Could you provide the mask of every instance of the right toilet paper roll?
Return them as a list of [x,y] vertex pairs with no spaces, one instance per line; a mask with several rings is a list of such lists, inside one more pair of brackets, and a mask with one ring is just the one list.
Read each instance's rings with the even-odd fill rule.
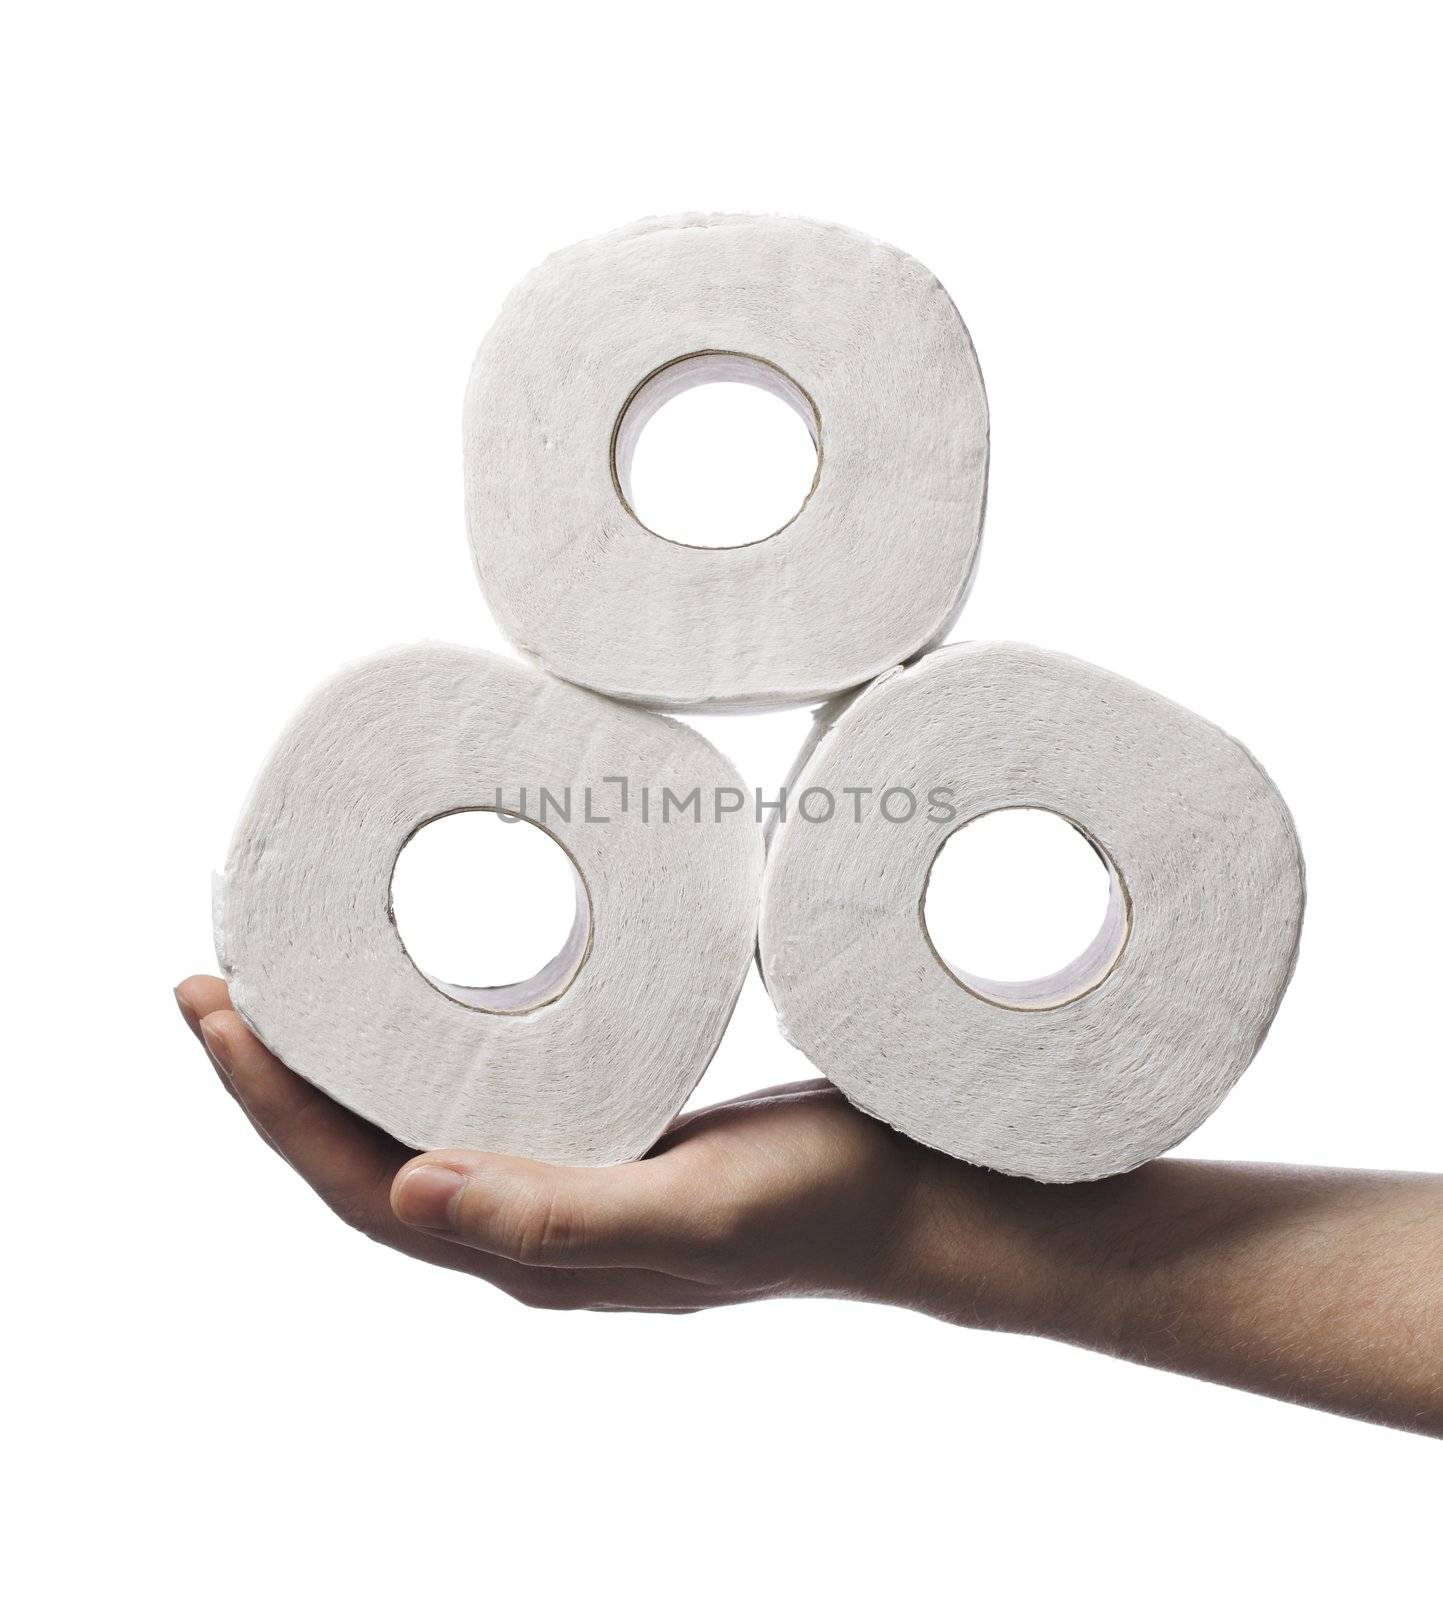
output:
[[[1304,904],[1304,866],[1290,815],[1277,789],[1242,744],[1197,715],[1126,679],[1067,656],[1016,643],[943,648],[824,711],[789,787],[787,814],[770,837],[760,924],[760,964],[784,1032],[860,1108],[935,1149],[997,1170],[1060,1183],[1127,1171],[1169,1149],[1208,1117],[1249,1064],[1266,1034],[1294,968]],[[948,836],[979,816],[1013,807],[1043,808],[1068,820],[1095,846],[1111,877],[1109,911],[1089,948],[1063,971],[1027,984],[989,983],[952,970],[931,945],[922,910],[930,870]]]

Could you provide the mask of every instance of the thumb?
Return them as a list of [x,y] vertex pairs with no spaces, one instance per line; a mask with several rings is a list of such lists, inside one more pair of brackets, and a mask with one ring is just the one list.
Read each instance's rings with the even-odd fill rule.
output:
[[678,1183],[665,1156],[607,1168],[565,1167],[514,1157],[453,1150],[426,1153],[407,1163],[397,1174],[391,1189],[391,1206],[400,1222],[498,1256],[533,1266],[642,1267],[684,1274],[724,1243],[714,1207],[708,1207],[697,1186]]

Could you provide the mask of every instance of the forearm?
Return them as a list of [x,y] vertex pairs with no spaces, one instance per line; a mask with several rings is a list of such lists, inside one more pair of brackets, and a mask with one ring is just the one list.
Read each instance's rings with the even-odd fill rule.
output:
[[1053,1337],[1134,1361],[1404,1428],[1443,1435],[1443,1177],[1168,1160],[1102,1183],[1049,1188],[935,1161],[924,1174],[897,1297],[946,1320]]

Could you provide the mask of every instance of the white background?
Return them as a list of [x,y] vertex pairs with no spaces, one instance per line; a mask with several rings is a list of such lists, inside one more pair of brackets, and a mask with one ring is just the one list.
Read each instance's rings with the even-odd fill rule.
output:
[[[459,400],[473,350],[509,285],[549,250],[644,214],[695,208],[799,212],[852,224],[915,253],[946,282],[975,336],[993,407],[992,491],[980,578],[957,637],[1021,637],[1098,661],[1198,709],[1252,746],[1293,806],[1309,863],[1310,906],[1298,976],[1261,1058],[1187,1154],[1415,1168],[1443,1162],[1443,1094],[1436,1034],[1439,460],[1436,56],[1421,7],[787,6],[34,6],[12,13],[0,53],[5,182],[3,393],[7,684],[7,1022],[9,1441],[18,1469],[17,1593],[284,1594],[699,1592],[1263,1593],[1397,1593],[1437,1582],[1438,1445],[1031,1341],[966,1333],[885,1308],[782,1303],[679,1319],[545,1315],[380,1250],[338,1225],[241,1122],[173,1011],[172,982],[211,965],[207,886],[250,778],[295,702],[338,663],[419,636],[499,646],[471,574],[461,506]],[[798,1074],[753,977],[704,1095]],[[804,715],[707,724],[755,783],[780,781]]]

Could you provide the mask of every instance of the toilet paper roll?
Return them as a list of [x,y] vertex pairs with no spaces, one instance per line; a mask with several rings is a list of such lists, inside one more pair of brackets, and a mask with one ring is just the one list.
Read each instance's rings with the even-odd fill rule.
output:
[[[480,350],[469,382],[464,419],[467,514],[477,573],[497,620],[517,647],[560,676],[622,698],[669,708],[783,705],[824,698],[911,657],[941,637],[959,612],[969,584],[982,528],[988,457],[988,415],[982,380],[969,335],[945,290],[923,266],[898,250],[845,228],[791,218],[693,215],[643,222],[556,253],[513,290]],[[818,448],[818,470],[807,501],[781,531],[737,548],[694,548],[646,530],[629,506],[629,463],[645,420],[674,393],[707,381],[746,381],[779,395],[803,417]]]
[[[1202,1123],[1249,1064],[1265,1036],[1293,970],[1304,904],[1304,867],[1290,816],[1277,790],[1246,749],[1218,728],[1145,688],[1071,657],[1017,644],[969,644],[944,649],[882,679],[823,717],[769,846],[760,923],[760,965],[785,1034],[861,1108],[927,1145],[1001,1171],[1049,1181],[1087,1180],[1130,1169],[1166,1150]],[[1111,874],[1109,913],[1089,949],[1062,972],[1027,984],[992,983],[949,968],[930,944],[922,904],[933,861],[950,833],[983,814],[1010,807],[1046,808],[1073,823],[1096,848]]]
[[[236,1007],[275,1054],[332,1097],[414,1147],[465,1146],[583,1165],[615,1162],[642,1154],[686,1100],[720,1041],[752,955],[762,851],[760,832],[747,809],[714,807],[713,793],[742,790],[732,765],[698,733],[644,710],[614,704],[520,664],[454,646],[426,645],[385,653],[339,674],[306,702],[263,769],[239,823],[216,895],[217,949]],[[423,975],[406,952],[391,915],[390,882],[399,851],[419,828],[437,817],[473,808],[524,816],[546,829],[569,856],[577,878],[578,918],[567,946],[533,981],[490,990],[452,987]],[[696,791],[704,798],[695,810],[666,805]]]

